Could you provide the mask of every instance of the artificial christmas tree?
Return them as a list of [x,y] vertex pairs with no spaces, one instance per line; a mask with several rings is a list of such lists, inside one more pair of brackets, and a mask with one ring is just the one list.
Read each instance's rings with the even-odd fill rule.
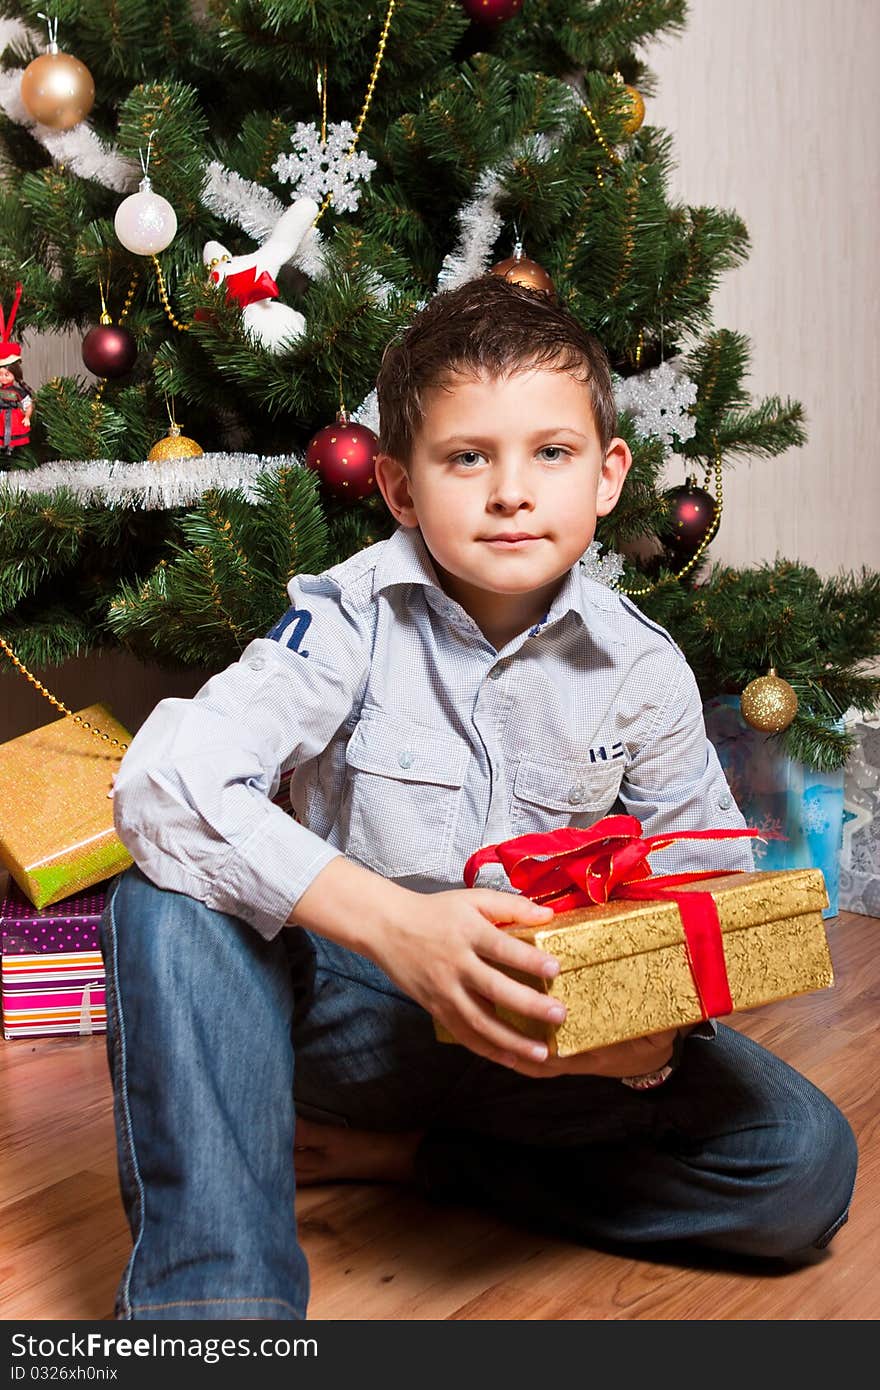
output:
[[[0,0],[0,139],[7,175],[0,191],[0,303],[23,284],[19,329],[92,328],[100,290],[138,350],[130,371],[98,382],[55,378],[38,390],[29,440],[17,448],[0,483],[0,628],[24,661],[45,666],[96,648],[121,645],[146,660],[221,667],[277,618],[291,574],[319,569],[390,533],[393,525],[366,472],[355,487],[331,486],[306,464],[307,445],[344,410],[353,423],[378,430],[373,384],[385,345],[427,298],[474,275],[527,261],[540,269],[536,290],[556,294],[605,345],[616,374],[621,427],[635,458],[621,502],[597,532],[605,555],[586,560],[673,632],[696,670],[705,697],[736,692],[774,667],[798,697],[798,714],[780,737],[789,752],[814,766],[841,767],[851,740],[838,721],[849,706],[868,714],[880,701],[880,683],[862,670],[880,648],[880,577],[865,573],[825,581],[793,560],[740,573],[706,567],[706,551],[723,523],[722,468],[735,457],[777,455],[805,439],[801,405],[775,397],[752,404],[744,390],[748,342],[712,323],[710,298],[720,276],[747,256],[747,230],[734,212],[672,204],[667,191],[671,138],[641,119],[652,81],[638,50],[686,23],[684,0],[526,0],[476,22],[460,0],[386,0],[386,4],[194,3],[137,0],[57,6],[59,48],[85,66],[95,81],[94,106],[68,129],[42,123],[21,80],[45,46],[36,4]],[[714,503],[685,547],[662,473],[672,456],[681,457],[681,482]],[[202,455],[147,461],[178,413]],[[268,269],[259,256],[310,198],[316,212]],[[265,337],[258,325],[264,309],[284,311],[290,330]]]

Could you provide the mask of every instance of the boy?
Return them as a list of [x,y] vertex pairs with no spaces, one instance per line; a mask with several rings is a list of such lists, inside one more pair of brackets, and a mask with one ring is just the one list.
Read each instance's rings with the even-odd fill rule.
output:
[[[486,276],[435,297],[385,355],[377,384],[382,424],[376,476],[398,531],[325,574],[292,579],[289,612],[191,700],[162,700],[133,741],[115,783],[115,822],[137,865],[115,882],[103,929],[121,1187],[135,1245],[116,1300],[119,1318],[305,1318],[310,1284],[294,1216],[294,1183],[344,1177],[417,1181],[431,1199],[477,1201],[575,1239],[643,1251],[692,1245],[775,1260],[809,1258],[846,1220],[857,1161],[848,1122],[810,1083],[734,1030],[709,1023],[685,1038],[666,1033],[560,1061],[496,1017],[494,1003],[552,1021],[554,1002],[496,968],[503,962],[535,976],[555,974],[556,962],[497,927],[552,919],[485,869],[473,890],[459,887],[466,858],[483,844],[565,824],[589,825],[618,805],[641,820],[645,832],[743,824],[705,733],[695,680],[679,649],[628,601],[585,577],[577,564],[600,516],[614,508],[632,458],[618,436],[608,362],[598,344],[551,299]],[[655,870],[751,867],[747,841],[683,843],[656,856]],[[289,767],[295,822],[269,800]],[[432,1013],[464,1046],[435,1042]]]

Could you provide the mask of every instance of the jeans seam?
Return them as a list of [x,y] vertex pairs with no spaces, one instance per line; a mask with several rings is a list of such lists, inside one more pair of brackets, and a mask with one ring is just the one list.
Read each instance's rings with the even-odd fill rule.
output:
[[242,1296],[231,1298],[205,1299],[189,1299],[160,1303],[148,1303],[138,1304],[136,1311],[140,1312],[162,1310],[183,1307],[211,1307],[244,1304],[267,1304],[284,1308],[294,1313],[299,1321],[299,1315],[296,1309],[289,1302],[279,1299],[254,1296]]
[[119,1293],[119,1301],[124,1313],[130,1315],[132,1309],[130,1289],[135,1259],[142,1238],[145,1219],[144,1189],[137,1162],[128,1098],[124,1017],[119,982],[117,958],[117,940],[114,910],[115,891],[109,902],[109,931],[112,953],[111,973],[113,985],[114,1010],[117,1027],[114,1041],[123,1132],[125,1142],[124,1153],[129,1174],[138,1195],[135,1225],[137,1232],[126,1268],[122,1277]]

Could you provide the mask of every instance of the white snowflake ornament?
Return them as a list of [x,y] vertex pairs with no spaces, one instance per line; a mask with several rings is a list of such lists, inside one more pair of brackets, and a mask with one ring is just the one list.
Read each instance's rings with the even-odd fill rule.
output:
[[354,129],[348,121],[328,125],[326,141],[322,141],[319,129],[311,124],[298,122],[291,140],[294,153],[279,155],[272,168],[282,181],[293,183],[296,195],[311,197],[320,203],[328,193],[337,211],[355,212],[361,195],[360,181],[368,178],[376,166],[375,161],[363,152],[349,153],[354,141]]
[[618,409],[632,414],[637,431],[643,436],[659,437],[668,451],[675,435],[682,444],[696,433],[696,420],[688,411],[697,399],[698,385],[677,369],[673,362],[668,359],[655,368],[628,378],[614,378],[615,398]]
[[594,539],[580,558],[580,564],[586,576],[613,589],[624,572],[624,559],[616,552],[610,551],[602,557],[600,542]]

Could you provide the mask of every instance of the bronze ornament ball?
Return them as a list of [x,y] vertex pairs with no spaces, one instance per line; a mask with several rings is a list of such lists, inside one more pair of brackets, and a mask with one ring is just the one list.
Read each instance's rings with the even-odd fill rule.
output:
[[49,51],[36,58],[26,67],[21,79],[20,94],[23,103],[31,118],[54,130],[69,130],[84,120],[91,110],[95,100],[95,84],[89,69],[71,54]]
[[379,441],[375,433],[364,425],[351,421],[344,411],[340,411],[335,422],[320,429],[311,439],[306,450],[306,465],[317,473],[323,485],[330,494],[342,501],[352,503],[372,495],[378,489],[375,477],[375,464]]
[[554,295],[555,289],[552,279],[542,266],[527,257],[514,255],[491,266],[490,273],[513,284]]
[[83,362],[89,371],[100,378],[113,379],[123,376],[130,372],[137,358],[137,343],[130,331],[123,327],[101,324],[91,329],[84,338],[81,349]]
[[768,674],[750,682],[743,691],[740,700],[740,711],[745,722],[758,731],[773,733],[783,732],[793,721],[798,711],[798,699],[795,691],[788,682],[777,676],[775,669],[771,667]]

